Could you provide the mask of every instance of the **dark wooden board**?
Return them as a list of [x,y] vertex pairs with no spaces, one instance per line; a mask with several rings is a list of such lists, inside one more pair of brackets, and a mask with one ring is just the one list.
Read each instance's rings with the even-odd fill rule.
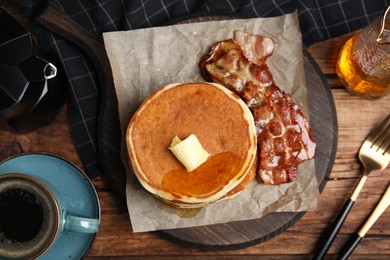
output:
[[[167,239],[187,246],[194,247],[204,250],[229,250],[248,246],[263,242],[281,233],[300,219],[304,215],[304,211],[299,213],[271,213],[262,218],[246,221],[242,221],[198,227],[176,229],[160,231],[156,231],[155,233]],[[335,107],[332,95],[326,82],[314,61],[306,51],[304,51],[304,63],[309,104],[310,119],[318,147],[315,159],[316,174],[321,192],[331,171],[334,161],[337,143],[337,121]],[[107,151],[104,153],[110,156],[103,161],[106,165],[108,176],[114,188],[121,199],[125,200],[125,187],[126,179],[122,163],[120,160],[120,145],[114,146],[115,142],[110,138],[110,134],[101,137],[102,146],[99,148]],[[103,117],[101,122],[103,131],[107,129],[110,133],[114,133],[113,129],[117,128],[112,122],[113,118],[117,116],[116,100],[106,100],[106,117]],[[120,130],[118,129],[116,137],[120,135]]]

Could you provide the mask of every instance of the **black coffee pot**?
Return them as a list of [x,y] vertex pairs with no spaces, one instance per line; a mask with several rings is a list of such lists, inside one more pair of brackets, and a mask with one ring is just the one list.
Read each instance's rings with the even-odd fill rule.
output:
[[0,121],[7,121],[18,130],[22,132],[33,130],[37,127],[51,122],[64,102],[64,82],[59,75],[59,71],[55,65],[49,61],[43,51],[34,45],[30,33],[12,16],[4,9],[0,9],[0,112]]

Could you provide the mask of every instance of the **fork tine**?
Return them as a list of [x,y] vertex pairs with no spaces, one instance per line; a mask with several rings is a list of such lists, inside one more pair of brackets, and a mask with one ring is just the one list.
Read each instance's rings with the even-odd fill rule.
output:
[[371,143],[375,143],[374,142],[381,131],[384,127],[388,121],[390,117],[390,113],[379,125],[372,129],[368,136],[366,140],[370,141]]
[[387,152],[389,152],[390,154],[390,122],[386,129],[387,133],[385,133],[385,137],[380,147],[384,152],[383,153],[383,154]]
[[371,148],[375,146],[375,150],[379,150],[379,148],[380,148],[384,149],[384,153],[387,149],[388,144],[386,144],[388,140],[389,136],[390,128],[390,113],[376,128],[375,127],[366,139],[372,143]]

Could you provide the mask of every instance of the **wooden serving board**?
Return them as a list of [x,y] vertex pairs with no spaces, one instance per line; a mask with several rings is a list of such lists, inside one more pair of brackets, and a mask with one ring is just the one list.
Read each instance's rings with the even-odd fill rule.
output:
[[[120,128],[117,101],[110,65],[101,39],[86,31],[54,5],[49,3],[46,9],[35,18],[36,22],[78,45],[90,59],[98,73],[101,89],[101,101],[99,113],[98,138],[99,154],[102,168],[121,201],[126,204],[125,190],[126,180],[126,172],[120,154],[121,133]],[[240,248],[263,242],[281,233],[300,219],[305,213],[273,213],[259,219],[198,227],[167,230],[154,232],[158,235],[181,244],[205,250],[224,250]],[[319,190],[322,191],[332,168],[335,156],[337,140],[337,121],[335,107],[332,95],[318,67],[308,53],[304,50],[304,66],[308,91],[310,119],[317,145],[317,153],[315,159],[316,173],[319,185]],[[210,16],[192,17],[175,21],[175,23],[184,23],[211,20],[238,18],[230,16]],[[15,9],[13,5],[8,2],[10,9]],[[14,11],[20,14],[19,10]]]
[[[155,233],[166,239],[188,246],[206,250],[227,250],[245,247],[263,242],[281,233],[296,222],[303,216],[305,212],[291,213],[272,213],[258,219],[205,226],[157,231]],[[320,192],[324,187],[332,168],[335,156],[337,143],[337,120],[334,102],[330,89],[317,65],[308,52],[304,49],[304,66],[308,95],[310,119],[317,145],[317,150],[315,160],[316,173]],[[104,107],[102,111],[103,116],[100,121],[100,127],[99,148],[102,156],[102,163],[115,190],[120,198],[125,202],[125,195],[126,173],[120,157],[120,134],[117,103],[114,89],[106,89],[106,95],[102,100]],[[181,23],[200,21],[198,16],[174,22]],[[200,17],[201,21],[221,19],[221,17],[209,16],[210,17]],[[222,17],[223,19],[229,19],[233,17]]]
[[[281,233],[300,219],[304,215],[304,211],[299,213],[272,213],[258,219],[206,226],[157,231],[155,233],[167,239],[187,246],[194,247],[204,250],[227,250],[245,247],[265,241]],[[319,189],[321,192],[332,169],[335,156],[337,141],[337,121],[335,107],[332,95],[328,86],[317,66],[308,53],[304,50],[304,65],[309,104],[310,119],[317,145],[317,153],[315,159],[316,174],[319,185]],[[103,130],[106,129],[110,133],[104,133],[100,140],[102,144],[100,150],[105,150],[106,158],[102,160],[105,165],[110,180],[119,197],[125,201],[125,186],[126,180],[125,171],[120,158],[120,144],[111,137],[116,127],[118,132],[114,135],[115,140],[120,135],[119,124],[117,128],[113,123],[113,118],[118,116],[117,107],[113,107],[116,101],[112,95],[110,100],[106,100],[106,111],[107,117],[102,118],[100,122]]]

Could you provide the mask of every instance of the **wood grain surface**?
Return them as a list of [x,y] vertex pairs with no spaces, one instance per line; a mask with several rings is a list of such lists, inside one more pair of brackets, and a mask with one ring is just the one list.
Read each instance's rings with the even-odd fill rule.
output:
[[[86,259],[112,259],[128,259],[132,258],[161,259],[256,259],[260,256],[267,259],[309,259],[316,243],[325,229],[331,222],[359,179],[361,172],[361,166],[357,158],[357,152],[369,131],[385,117],[390,111],[390,96],[377,100],[369,100],[349,95],[344,89],[334,73],[334,67],[338,50],[348,35],[311,45],[309,51],[318,64],[325,75],[332,92],[336,106],[339,136],[335,163],[330,176],[322,193],[318,210],[306,213],[298,222],[281,234],[263,243],[241,249],[222,251],[203,251],[187,247],[171,242],[152,233],[132,233],[127,210],[122,202],[113,191],[105,176],[92,180],[98,192],[102,210],[101,228],[89,254]],[[0,161],[21,152],[49,152],[63,157],[82,167],[81,162],[71,138],[66,106],[64,106],[57,117],[50,125],[42,127],[33,132],[22,134],[18,133],[6,123],[0,123]],[[358,228],[374,207],[387,186],[389,182],[390,167],[382,171],[374,172],[370,176],[352,210],[329,252],[331,260],[346,241]],[[388,209],[369,231],[367,235],[356,249],[350,259],[390,259],[390,213]]]

